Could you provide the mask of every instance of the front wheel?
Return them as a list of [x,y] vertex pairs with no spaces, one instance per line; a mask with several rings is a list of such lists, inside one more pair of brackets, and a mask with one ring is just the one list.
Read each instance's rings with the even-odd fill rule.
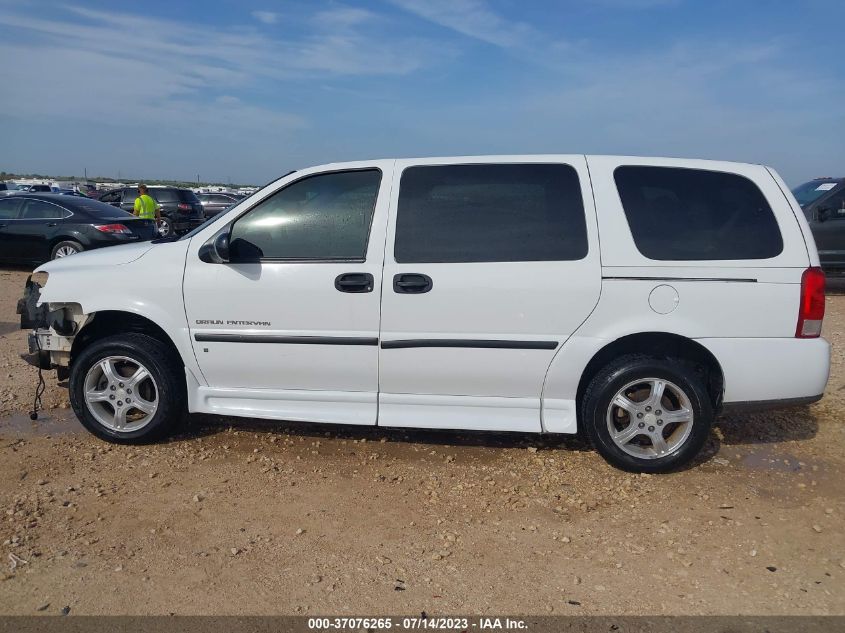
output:
[[158,231],[160,237],[168,237],[174,234],[173,222],[169,218],[162,216],[158,224]]
[[167,346],[159,340],[141,333],[128,333],[106,337],[91,344],[73,362],[70,370],[69,389],[70,401],[74,411],[81,422],[90,432],[104,440],[117,443],[141,443],[158,439],[174,429],[184,417],[186,411],[184,374],[181,365]]
[[604,367],[591,381],[583,397],[581,418],[587,434],[600,454],[613,465],[626,471],[654,473],[671,471],[687,463],[698,454],[708,437],[714,418],[714,411],[703,377],[696,367],[677,359],[660,359],[643,356],[624,356]]

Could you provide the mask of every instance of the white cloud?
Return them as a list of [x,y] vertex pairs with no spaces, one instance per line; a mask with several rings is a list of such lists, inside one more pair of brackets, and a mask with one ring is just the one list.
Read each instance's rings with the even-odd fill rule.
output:
[[279,15],[277,13],[269,11],[253,11],[251,14],[254,18],[263,23],[269,25],[276,24],[278,20]]
[[525,23],[506,19],[491,10],[483,0],[389,0],[392,4],[432,22],[472,38],[504,48],[511,48],[529,45],[541,35],[533,28]]

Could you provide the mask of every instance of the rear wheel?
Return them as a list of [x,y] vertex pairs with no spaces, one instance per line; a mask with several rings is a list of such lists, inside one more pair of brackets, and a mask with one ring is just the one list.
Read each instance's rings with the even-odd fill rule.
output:
[[158,439],[174,429],[181,421],[186,413],[184,376],[182,368],[166,345],[157,339],[141,333],[128,333],[104,338],[91,344],[75,359],[71,367],[69,386],[71,404],[77,416],[85,427],[100,438],[117,443],[140,443]]
[[57,243],[53,248],[51,254],[51,259],[57,259],[72,255],[83,251],[84,249],[80,243],[72,240],[68,240]]
[[614,466],[633,472],[666,472],[686,464],[696,456],[706,441],[714,419],[714,411],[702,376],[696,367],[677,359],[659,359],[642,356],[625,356],[603,368],[591,381],[584,395],[582,406],[582,420],[587,434],[598,451]]

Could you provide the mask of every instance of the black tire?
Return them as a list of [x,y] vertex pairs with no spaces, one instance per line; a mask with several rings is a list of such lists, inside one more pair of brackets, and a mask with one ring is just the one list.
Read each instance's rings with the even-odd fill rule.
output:
[[[708,438],[715,417],[713,405],[707,390],[704,375],[696,366],[678,359],[661,359],[640,355],[626,355],[605,366],[592,378],[583,396],[581,410],[581,423],[587,436],[600,454],[613,466],[631,472],[660,473],[674,470],[690,462],[698,454]],[[647,377],[668,380],[680,389],[688,399],[693,415],[691,431],[684,441],[665,455],[653,458],[637,457],[626,452],[612,439],[608,424],[608,412],[615,395],[628,384]],[[637,442],[644,441],[641,435]],[[646,441],[646,451],[649,445]]]
[[175,235],[175,232],[173,226],[173,221],[169,218],[165,216],[161,216],[158,228],[160,236],[165,237],[169,237]]
[[[127,333],[105,337],[90,344],[72,361],[69,380],[69,397],[73,410],[83,426],[96,436],[109,442],[125,444],[138,444],[152,442],[170,434],[178,428],[186,416],[186,388],[183,365],[174,352],[160,340],[142,333]],[[155,412],[145,426],[135,430],[117,431],[102,424],[91,411],[85,399],[85,380],[90,369],[109,356],[127,357],[143,365],[149,372],[155,383],[158,405]]]
[[84,250],[83,246],[78,242],[71,240],[65,240],[56,244],[51,251],[51,261],[71,254],[61,255],[60,253],[69,249],[71,249],[78,253]]

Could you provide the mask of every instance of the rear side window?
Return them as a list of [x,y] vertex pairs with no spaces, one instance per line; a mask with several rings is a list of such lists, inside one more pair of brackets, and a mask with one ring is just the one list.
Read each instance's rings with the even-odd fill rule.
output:
[[177,198],[179,202],[182,202],[192,204],[199,204],[199,199],[193,191],[181,189],[177,189],[175,190],[171,190]]
[[158,202],[168,203],[177,201],[177,194],[175,190],[167,189],[149,189],[148,193]]
[[623,166],[615,169],[615,180],[627,220],[636,246],[645,257],[655,260],[736,260],[773,258],[783,251],[782,237],[772,210],[761,191],[751,180],[735,174],[693,169],[644,166]]
[[138,188],[128,188],[123,191],[123,203],[134,203],[134,201],[139,195]]
[[26,199],[23,203],[23,209],[20,215],[20,219],[60,219],[65,216],[66,212],[60,207],[54,204],[34,199]]
[[304,178],[285,187],[257,205],[235,222],[230,233],[230,251],[233,261],[288,260],[349,260],[364,261],[370,228],[381,178],[379,169],[319,174]]
[[583,259],[588,249],[584,209],[577,172],[571,166],[560,164],[490,164],[486,165],[412,166],[403,172],[400,185],[394,254],[396,261],[402,263],[559,261]]

